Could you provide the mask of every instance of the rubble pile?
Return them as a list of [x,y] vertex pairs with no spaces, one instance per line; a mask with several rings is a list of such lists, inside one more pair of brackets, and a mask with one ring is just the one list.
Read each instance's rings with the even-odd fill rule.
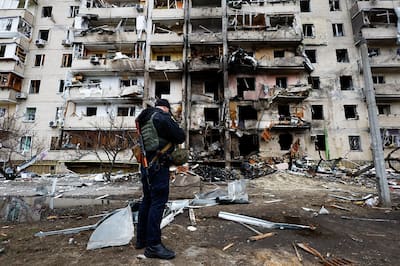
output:
[[228,170],[223,168],[210,166],[208,165],[200,165],[194,169],[193,170],[196,174],[200,175],[202,181],[208,181],[212,182],[221,181],[232,180],[239,179],[241,174],[236,171]]

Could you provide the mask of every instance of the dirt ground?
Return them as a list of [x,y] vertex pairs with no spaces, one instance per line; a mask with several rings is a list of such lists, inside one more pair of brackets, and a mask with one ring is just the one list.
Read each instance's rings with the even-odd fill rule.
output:
[[[134,237],[129,245],[88,251],[86,247],[92,231],[85,231],[71,235],[57,235],[40,238],[33,235],[38,232],[63,229],[94,224],[100,219],[87,217],[126,206],[126,200],[140,197],[140,189],[133,189],[139,183],[130,181],[108,185],[108,189],[101,189],[102,193],[109,192],[109,198],[118,200],[105,201],[97,206],[93,204],[46,210],[39,222],[23,223],[0,223],[0,248],[5,248],[0,254],[0,265],[321,265],[321,260],[299,248],[302,262],[296,254],[293,243],[307,243],[328,259],[335,258],[343,258],[353,261],[355,265],[400,265],[400,236],[399,231],[400,213],[399,209],[400,193],[392,190],[391,195],[393,208],[389,209],[364,207],[362,202],[339,199],[335,196],[360,198],[371,193],[376,195],[376,190],[365,186],[344,184],[343,180],[336,181],[290,174],[285,172],[276,173],[249,181],[247,187],[250,204],[219,205],[195,209],[197,231],[189,231],[190,219],[187,211],[177,216],[173,222],[163,229],[163,241],[166,246],[176,251],[177,255],[175,259],[169,261],[136,258],[144,251],[134,249]],[[315,226],[316,230],[269,230],[252,226],[263,233],[274,232],[273,236],[257,241],[249,241],[248,237],[257,234],[238,223],[218,218],[219,211],[241,214],[275,222],[289,223]],[[171,191],[171,199],[193,198],[193,193],[199,192],[200,187],[191,185],[184,187],[172,186]],[[226,184],[201,183],[202,192],[212,190],[218,187],[226,188]],[[323,205],[330,213],[317,215],[301,207],[319,210]],[[98,196],[89,193],[80,195],[86,198]],[[11,182],[0,186],[12,186]],[[346,208],[347,210],[337,208],[332,205]],[[357,218],[366,218],[372,220],[361,220]],[[114,189],[123,186],[124,190]]]

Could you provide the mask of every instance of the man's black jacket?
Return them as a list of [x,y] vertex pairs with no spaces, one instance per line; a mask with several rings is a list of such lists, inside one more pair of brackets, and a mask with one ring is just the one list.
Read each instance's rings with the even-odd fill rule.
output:
[[[185,133],[183,129],[179,127],[176,121],[174,121],[170,114],[165,112],[161,109],[152,107],[148,107],[140,113],[136,120],[138,121],[140,128],[149,120],[154,112],[158,113],[153,117],[153,122],[158,134],[158,136],[174,144],[182,144],[185,140]],[[152,154],[148,154],[148,158],[152,157]],[[159,151],[164,147],[159,147]]]

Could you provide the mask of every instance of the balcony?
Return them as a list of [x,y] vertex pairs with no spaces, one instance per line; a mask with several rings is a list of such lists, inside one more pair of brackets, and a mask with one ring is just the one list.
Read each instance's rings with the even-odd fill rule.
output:
[[193,18],[203,19],[208,17],[209,18],[214,18],[212,17],[221,18],[222,16],[222,8],[220,7],[192,7],[190,11],[190,15],[192,19]]
[[391,44],[390,43],[394,44],[397,38],[397,28],[394,26],[377,26],[373,28],[362,28],[361,31],[362,37],[363,37],[367,40],[369,44],[373,44],[376,43],[377,45],[381,45],[385,43]]
[[0,9],[0,17],[5,18],[19,17],[23,19],[28,23],[31,25],[32,25],[34,20],[34,16],[32,12],[26,9]]
[[71,68],[72,72],[82,72],[83,74],[87,73],[96,72],[106,72],[137,71],[144,71],[144,60],[140,59],[125,58],[116,60],[112,59],[101,58],[93,57],[88,57],[90,58],[73,59]]
[[211,57],[199,58],[195,58],[190,61],[189,66],[190,71],[196,71],[215,70],[219,70],[222,68],[222,64],[221,60],[219,56],[209,56]]
[[0,66],[1,72],[10,72],[16,74],[20,76],[23,76],[24,70],[24,65],[23,63],[19,61],[18,57],[14,58],[4,58],[0,59]]
[[151,62],[150,60],[149,67],[150,71],[165,71],[169,72],[182,71],[183,69],[183,62],[181,61],[156,61],[152,60]]
[[311,128],[311,126],[310,122],[307,122],[298,118],[298,117],[293,116],[291,117],[286,117],[281,120],[277,120],[271,121],[271,130],[301,130],[299,131],[307,130]]
[[102,88],[101,84],[74,84],[69,87],[68,94],[66,94],[70,100],[75,102],[80,101],[85,102],[85,99],[90,99],[107,98],[111,99],[114,98],[119,99],[123,99],[120,97],[128,97],[143,98],[143,87],[138,85],[134,86],[123,87],[109,88]]
[[121,7],[99,8],[88,8],[82,7],[84,8],[80,8],[79,13],[82,14],[88,14],[96,16],[99,19],[120,18],[135,18],[140,15],[144,15],[144,13],[142,12],[138,12],[138,8],[134,7]]
[[150,43],[156,45],[163,45],[165,46],[177,44],[183,44],[183,34],[178,34],[174,32],[170,32],[172,33],[156,33],[151,35],[150,38]]
[[10,103],[16,103],[16,94],[19,92],[13,91],[15,90],[5,89],[0,89],[0,102],[1,104]]
[[221,44],[223,40],[223,36],[222,33],[218,32],[214,33],[204,33],[194,32],[196,33],[191,33],[188,38],[190,43],[193,44]]
[[[98,117],[100,116],[71,116],[66,117],[64,121],[64,130],[73,129],[77,130],[80,129],[89,129],[110,128],[110,118],[106,116]],[[132,128],[135,123],[135,117],[116,117],[113,123],[119,127],[117,128]]]
[[159,20],[168,19],[184,19],[184,9],[180,8],[172,8],[170,9],[153,9],[152,12],[152,16],[153,20],[155,19]]
[[383,56],[379,56],[373,57],[370,58],[370,63],[371,69],[376,71],[380,70],[391,71],[396,71],[400,70],[400,55],[396,55],[395,53],[391,56],[387,55]]
[[136,33],[137,32],[128,32],[118,31],[112,34],[102,34],[98,32],[88,33],[87,32],[84,36],[80,35],[80,34],[74,37],[74,42],[86,44],[95,44],[116,43],[135,43],[138,41],[138,37]]
[[358,13],[362,11],[374,9],[393,9],[394,5],[393,1],[356,1],[353,5],[350,10],[351,17],[355,16]]
[[228,42],[255,42],[264,43],[268,42],[275,43],[297,43],[301,42],[302,38],[301,33],[296,33],[293,28],[282,28],[274,30],[244,30],[228,31]]
[[279,58],[274,58],[271,60],[264,58],[258,60],[258,68],[269,69],[283,69],[281,68],[288,69],[296,69],[303,70],[304,68],[304,58],[300,56],[293,56],[295,57]]
[[400,84],[374,84],[376,101],[382,102],[389,101],[400,101]]

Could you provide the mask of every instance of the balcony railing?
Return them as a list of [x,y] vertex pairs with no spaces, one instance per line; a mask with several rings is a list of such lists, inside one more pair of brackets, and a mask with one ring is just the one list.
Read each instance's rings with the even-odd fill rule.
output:
[[92,57],[87,58],[79,59],[73,59],[71,69],[74,72],[79,72],[79,71],[83,72],[102,71],[118,72],[123,71],[144,71],[144,60],[140,59],[134,59],[128,58],[113,60],[115,59],[111,59]]
[[94,15],[98,17],[98,19],[120,18],[135,18],[139,15],[143,15],[145,13],[137,11],[139,10],[135,7],[111,7],[109,8],[80,8],[79,13],[82,14],[87,14]]
[[[110,117],[89,116],[85,116],[69,116],[65,118],[64,123],[64,129],[89,129],[110,128]],[[114,121],[113,120],[114,125],[118,125],[118,128],[132,128],[132,125],[135,125],[135,117],[116,117]]]
[[183,69],[183,62],[181,61],[156,61],[152,60],[154,61],[150,61],[149,65],[149,69],[151,70],[160,71],[182,71]]
[[293,28],[281,28],[274,30],[260,30],[256,31],[250,30],[244,30],[228,31],[228,41],[232,41],[265,42],[300,42],[302,39],[301,33],[297,33]]

